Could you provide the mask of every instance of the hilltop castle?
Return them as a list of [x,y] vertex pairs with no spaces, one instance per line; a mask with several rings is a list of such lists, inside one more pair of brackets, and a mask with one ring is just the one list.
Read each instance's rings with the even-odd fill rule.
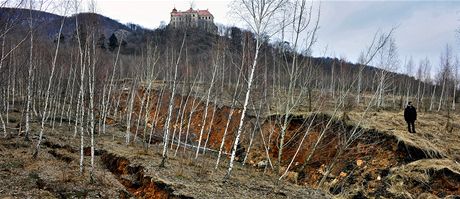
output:
[[212,33],[217,33],[217,26],[213,23],[214,18],[212,14],[207,10],[193,10],[191,7],[189,10],[185,11],[177,11],[175,7],[171,13],[170,27],[176,29],[198,28],[206,31]]

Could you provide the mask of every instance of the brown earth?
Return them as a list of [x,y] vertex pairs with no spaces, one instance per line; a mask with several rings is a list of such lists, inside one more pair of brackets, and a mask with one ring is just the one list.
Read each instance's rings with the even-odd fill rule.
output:
[[[153,144],[147,151],[141,144],[124,145],[124,132],[117,126],[109,126],[106,135],[97,134],[95,138],[97,143],[94,176],[91,181],[89,174],[90,166],[90,157],[86,156],[84,162],[85,168],[82,176],[79,172],[80,139],[78,134],[74,137],[74,126],[56,125],[54,130],[46,124],[44,141],[41,146],[41,151],[37,159],[31,158],[38,128],[38,123],[31,123],[32,141],[26,142],[17,134],[16,123],[8,123],[9,135],[5,138],[0,138],[0,151],[2,155],[0,159],[0,198],[132,198],[214,198],[218,197],[233,198],[329,198],[327,194],[304,187],[277,181],[275,175],[271,173],[264,173],[256,169],[239,164],[235,166],[233,177],[227,180],[223,180],[226,173],[227,160],[223,160],[217,170],[214,169],[216,159],[214,154],[201,155],[196,161],[192,156],[193,151],[180,152],[176,157],[171,152],[165,168],[159,168],[162,146]],[[85,146],[89,144],[89,137],[85,135]],[[20,114],[11,114],[11,118],[19,118]],[[88,154],[89,148],[85,147],[83,153]]]
[[[131,195],[139,198],[176,197],[213,198],[217,197],[294,198],[315,198],[328,196],[312,190],[316,188],[329,193],[338,198],[375,198],[460,197],[460,169],[459,162],[460,146],[460,116],[456,113],[451,113],[448,121],[446,115],[432,112],[419,114],[416,134],[407,134],[401,112],[380,110],[373,110],[363,116],[363,111],[341,112],[333,116],[330,112],[325,111],[314,118],[313,126],[303,142],[290,170],[294,177],[278,182],[279,177],[273,170],[256,168],[257,164],[267,159],[264,142],[268,144],[270,161],[275,164],[278,151],[279,129],[275,122],[286,116],[274,114],[267,114],[262,118],[260,127],[256,129],[252,148],[248,155],[247,166],[237,163],[230,181],[222,181],[226,169],[227,159],[223,160],[217,170],[214,170],[216,153],[207,153],[194,160],[194,149],[181,150],[176,156],[170,151],[166,169],[159,169],[162,146],[155,144],[162,141],[164,125],[167,116],[170,93],[165,92],[158,107],[159,91],[157,90],[149,96],[151,104],[149,122],[136,129],[136,122],[132,123],[131,133],[139,136],[134,145],[125,146],[124,141],[125,121],[128,93],[122,92],[118,117],[109,119],[110,126],[107,135],[98,135],[97,143],[103,158],[97,158],[97,167],[105,176],[110,174],[114,184],[99,183],[109,188],[103,190],[120,197],[127,197]],[[175,95],[170,131],[177,137],[181,132],[181,141],[196,146],[204,116],[203,91],[193,105],[193,96],[185,103],[186,97]],[[73,139],[73,127],[60,127],[52,132],[47,131],[49,146],[45,144],[41,154],[49,154],[43,160],[52,158],[70,165],[74,175],[78,177],[78,139]],[[227,105],[210,103],[202,144],[209,137],[207,148],[218,150],[224,131],[230,109]],[[287,132],[281,170],[285,169],[290,162],[299,147],[301,139],[306,132],[307,126],[313,118],[312,113],[301,112],[292,116]],[[241,111],[237,108],[230,123],[225,145],[225,151],[230,153]],[[251,113],[246,120],[241,144],[247,150],[256,119]],[[351,130],[358,124],[362,134],[349,144],[340,155],[336,157],[337,153]],[[300,170],[306,158],[310,153],[326,124],[332,118],[333,122],[304,169]],[[140,143],[148,138],[143,129],[148,133],[153,126],[155,138],[150,149],[146,151]],[[146,112],[139,113],[143,90],[136,95],[133,117],[135,121]],[[2,140],[1,154],[11,144],[12,140],[21,143],[21,139],[11,138]],[[323,186],[318,188],[318,182],[325,176],[327,167],[334,162],[335,163]],[[30,195],[36,197],[42,189],[31,181],[23,182],[34,188]],[[68,168],[52,167],[39,177],[46,180],[47,173]],[[181,102],[186,114],[182,123],[178,118]],[[23,143],[25,150],[14,152],[26,154],[31,151],[29,143]],[[8,181],[17,177],[8,170],[4,175]],[[187,141],[184,136],[190,118],[190,135]],[[63,188],[47,192],[57,197],[60,190],[66,190],[71,188]],[[0,195],[13,196],[14,192],[4,189]],[[218,108],[213,123],[210,122],[214,107]],[[86,177],[74,178],[80,183],[89,177],[85,173]],[[57,143],[64,143],[60,149],[52,148]],[[8,162],[15,157],[10,155],[4,162]],[[24,162],[38,162],[26,158]],[[180,124],[184,129],[179,132]],[[195,111],[189,119],[189,113]],[[96,194],[89,190],[87,194]],[[20,186],[14,183],[11,187]],[[18,170],[24,170],[20,165]]]
[[[343,151],[337,160],[322,189],[338,196],[353,197],[353,196],[382,197],[390,198],[403,196],[414,197],[425,194],[430,194],[442,197],[449,195],[455,195],[460,196],[460,191],[453,185],[460,184],[458,180],[460,171],[450,165],[458,165],[460,150],[460,132],[459,125],[460,118],[458,114],[452,112],[450,122],[446,125],[445,115],[433,112],[429,113],[421,112],[417,124],[418,134],[410,134],[405,131],[405,126],[401,112],[378,110],[373,110],[365,115],[359,111],[336,114],[333,118],[333,125],[326,133],[304,170],[299,171],[300,166],[305,161],[326,123],[331,118],[330,113],[323,114],[313,122],[313,127],[300,148],[299,154],[295,158],[291,170],[299,173],[296,183],[306,186],[317,188],[318,182],[324,176],[326,167],[331,164],[346,134],[358,124],[363,133]],[[270,116],[263,118],[263,124],[257,131],[252,149],[248,155],[248,163],[255,166],[258,162],[266,160],[265,148],[261,138],[263,135],[270,148],[269,153],[272,163],[275,163],[278,151],[279,126],[276,126],[276,121],[285,116],[269,114]],[[282,166],[283,170],[293,158],[308,124],[312,117],[311,113],[293,116],[287,131]],[[446,177],[434,168],[425,167],[428,178],[424,187],[409,178],[400,178],[391,171],[419,160],[431,162],[442,160],[451,160],[443,162],[446,170],[442,170]],[[208,147],[212,149],[218,149],[223,135],[229,112],[228,106],[218,104],[213,124],[209,124],[214,105],[210,103],[208,111],[208,116],[205,128],[205,138],[210,127],[212,128]],[[194,111],[191,121],[191,129],[192,139],[186,142],[196,146],[203,119],[204,103],[202,96],[198,98],[199,103]],[[236,110],[237,115],[232,118],[225,144],[225,151],[229,152],[238,123],[240,109]],[[249,115],[242,137],[242,144],[247,149],[255,121],[255,115]],[[170,93],[165,93],[162,100],[162,104],[159,109],[158,128],[163,129],[162,125],[166,119]],[[186,99],[180,95],[176,95],[174,105],[175,110],[179,108],[181,101]],[[186,106],[187,119],[192,107],[191,102],[194,98],[190,97]],[[171,132],[181,124],[173,123],[178,114],[174,110],[173,115]],[[151,95],[153,101],[158,100],[158,92]],[[139,111],[140,96],[134,110]],[[156,109],[151,109],[151,119],[155,115]],[[406,191],[396,189],[401,183]],[[436,183],[443,183],[436,186],[425,185]]]

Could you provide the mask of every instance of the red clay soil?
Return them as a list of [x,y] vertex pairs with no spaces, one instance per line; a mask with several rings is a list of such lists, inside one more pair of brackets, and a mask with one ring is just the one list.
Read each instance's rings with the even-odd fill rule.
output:
[[[168,189],[167,185],[166,185],[152,181],[151,177],[145,176],[144,174],[143,167],[139,166],[130,166],[130,162],[126,158],[117,156],[112,154],[104,153],[101,158],[107,168],[115,175],[119,182],[123,184],[129,192],[137,198],[154,199],[183,198],[188,198],[181,196],[176,196],[173,194],[171,189]],[[125,196],[123,197],[129,198],[129,196]]]
[[[327,181],[331,193],[341,193],[346,186],[351,187],[355,185],[364,186],[366,196],[384,195],[392,197],[387,190],[387,183],[384,183],[390,168],[416,160],[426,158],[420,150],[406,146],[395,138],[374,130],[365,130],[366,132],[349,146],[337,160]],[[353,127],[341,121],[335,121],[331,128],[327,131],[304,170],[299,172],[299,184],[304,184],[315,187],[324,174],[324,169],[331,164],[340,146],[340,138]],[[289,125],[286,134],[282,163],[285,167],[292,159],[308,126],[310,120],[306,118],[294,118]],[[299,153],[295,158],[295,163],[291,170],[297,171],[309,155],[329,117],[324,115],[316,118],[314,126],[302,145]],[[207,147],[218,150],[222,139],[230,110],[229,107],[224,106],[216,111],[211,133]],[[449,194],[460,195],[460,179],[452,179],[447,176],[434,175],[431,188],[429,192],[438,196]],[[269,140],[271,160],[275,163],[278,154],[279,136],[279,127],[275,126],[276,116],[265,120],[260,130],[266,142]],[[156,91],[149,96],[153,107],[150,111],[151,125],[157,112],[158,116],[156,129],[163,129],[167,115],[170,93],[166,92],[162,96],[160,109],[156,110],[160,91]],[[198,141],[204,115],[205,103],[198,98],[195,103],[199,103],[192,116],[190,127],[192,141]],[[262,140],[258,131],[252,148],[247,161],[253,164],[266,159]],[[237,108],[232,118],[225,143],[225,152],[230,151],[241,113]],[[176,95],[174,101],[173,116],[171,120],[171,133],[175,128],[179,128],[180,123],[175,123],[182,99],[185,103],[186,98]],[[183,124],[183,133],[185,132],[189,115],[192,110],[193,97],[190,97],[186,104],[181,105],[186,108]],[[208,115],[202,142],[207,138],[207,133],[211,127],[210,123],[214,105],[210,103],[208,109]],[[242,137],[242,145],[247,148],[252,125],[248,125]],[[142,91],[140,91],[135,102],[133,118],[137,122]],[[426,189],[414,187],[412,191],[416,194],[426,192]],[[124,94],[122,104],[126,104],[126,98],[129,94]],[[126,163],[120,161],[121,170],[126,167]],[[254,119],[249,116],[246,123]],[[123,106],[122,111],[127,110]]]
[[[190,127],[191,138],[197,143],[204,117],[205,104],[200,100],[190,96],[187,101],[185,96],[175,95],[171,122],[170,127],[172,133],[176,127],[176,134],[178,133],[180,125],[180,120],[176,120],[177,117],[181,117],[182,109],[178,111],[182,100],[183,102],[182,107],[186,108],[184,120],[182,123],[183,129],[181,138],[181,142],[185,142],[185,134],[190,114],[194,108],[191,120]],[[231,110],[229,107],[224,106],[221,108],[217,107],[212,126],[210,124],[215,105],[210,102],[208,106],[207,115],[203,136],[205,140],[208,136],[209,129],[212,128],[211,135],[209,135],[208,148],[212,148],[216,149],[220,147],[221,142],[225,129],[229,114]],[[150,125],[154,123],[153,118],[157,121],[156,129],[164,129],[164,125],[167,118],[168,109],[171,93],[164,91],[161,101],[159,99],[160,95],[160,91],[154,91],[150,96],[151,109],[150,112]],[[238,125],[241,114],[241,110],[236,109],[233,114],[232,119],[229,125],[226,141],[224,146],[225,152],[230,152],[232,145],[232,141]],[[133,106],[133,121],[137,121],[139,115],[142,97],[144,91],[140,90],[138,93]],[[126,112],[126,100],[129,94],[123,93],[119,111]],[[135,122],[133,122],[132,134],[135,134]],[[142,111],[141,117],[145,116],[145,110]],[[158,100],[161,104],[157,111],[158,104]],[[158,118],[154,117],[158,114]],[[195,99],[195,104],[192,103]]]

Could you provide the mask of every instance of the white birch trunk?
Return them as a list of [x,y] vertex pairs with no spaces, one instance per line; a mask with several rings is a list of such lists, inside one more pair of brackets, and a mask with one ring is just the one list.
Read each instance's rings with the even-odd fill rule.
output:
[[206,139],[205,144],[204,142],[203,153],[204,155],[206,152],[206,148],[211,134],[214,120],[215,115],[217,108],[217,97],[216,95],[214,102],[213,112],[211,118],[210,125]]
[[[185,104],[182,110],[180,122],[179,128],[178,139],[178,143],[176,146],[175,153],[174,151],[174,156],[177,156],[177,153],[180,146],[180,144],[183,128],[185,117],[186,114],[185,113],[189,99],[193,90],[194,86],[194,85],[196,81],[194,81],[192,87],[191,87],[189,92],[185,101]],[[192,103],[192,111],[193,113],[194,107],[195,99]],[[184,142],[184,148],[185,150],[186,139]]]
[[33,68],[34,70],[33,63],[33,46],[34,48],[33,41],[33,29],[32,10],[32,6],[33,2],[34,1],[30,0],[30,17],[29,22],[30,34],[29,63],[28,75],[27,84],[27,97],[25,119],[25,140],[28,141],[29,139],[30,128],[29,124],[30,118],[30,112],[32,97],[32,92],[31,87],[33,83]]
[[244,102],[240,120],[237,131],[237,134],[234,143],[230,159],[229,166],[226,177],[230,177],[232,169],[233,169],[233,163],[235,159],[236,152],[240,137],[243,130],[244,121],[247,108],[251,91],[252,84],[253,82],[255,69],[257,65],[258,55],[259,57],[260,43],[260,34],[256,40],[256,52],[255,50],[254,60],[250,71],[250,75],[248,79],[247,89]]
[[152,119],[153,124],[151,129],[150,131],[148,143],[147,148],[150,148],[150,146],[153,134],[155,129],[157,125],[158,119],[157,120],[160,111],[161,109],[162,100],[164,92],[165,86],[163,86],[160,91],[158,100],[157,101],[157,105],[156,105],[154,117]]
[[[90,112],[89,110],[90,116],[89,114],[90,126],[90,133],[91,139],[90,137],[91,147],[91,162],[90,177],[91,181],[94,181],[94,165],[95,149],[95,145],[94,134],[95,128],[94,107],[94,102],[95,82],[95,74],[96,56],[94,52],[92,59],[92,63],[90,65],[91,69],[88,69],[89,77],[88,75],[89,91],[89,106]],[[94,34],[93,37],[93,52],[96,49],[94,41]]]
[[418,82],[417,91],[417,95],[416,93],[417,98],[416,101],[417,99],[416,106],[419,107],[420,107],[419,104],[421,96],[420,95],[421,84],[421,80],[419,78]]
[[[33,156],[34,159],[37,158],[40,149],[40,145],[42,140],[44,128],[44,124],[47,117],[48,106],[50,93],[51,86],[53,82],[54,70],[55,72],[56,65],[60,44],[60,40],[61,39],[58,39],[55,52],[54,53],[50,77],[49,76],[48,84],[45,96],[45,103],[43,112],[42,116],[41,125],[40,129],[38,142],[37,142]],[[65,17],[63,19],[59,30],[58,37],[59,38],[62,32]]]
[[457,81],[458,80],[454,79],[453,93],[452,106],[452,110],[455,110],[456,107],[455,106],[456,93],[457,87]]
[[190,130],[191,122],[192,117],[199,105],[199,103],[196,104],[196,99],[197,101],[198,96],[195,96],[192,102],[192,108],[189,115],[188,120],[186,133],[184,143],[184,149],[183,147],[184,152],[185,152],[187,145],[187,143],[189,135]]
[[176,62],[174,72],[173,86],[168,109],[168,114],[164,130],[165,130],[164,137],[164,143],[162,155],[163,158],[160,167],[164,167],[165,162],[167,157],[168,141],[169,135],[169,129],[172,112],[173,107],[174,103],[174,98],[176,87],[177,75],[178,67],[182,52],[186,39],[186,34],[184,34],[183,40],[179,51],[179,55]]
[[126,145],[128,145],[130,141],[130,136],[131,132],[130,131],[131,127],[131,123],[133,108],[134,101],[136,90],[136,83],[133,83],[133,84],[130,95],[130,100],[128,104],[128,109],[126,114],[127,114],[126,126],[126,130],[125,141]]
[[210,99],[210,96],[214,83],[217,70],[217,64],[214,64],[214,69],[210,86],[208,90],[205,107],[204,111],[204,115],[202,124],[199,137],[197,150],[196,152],[195,159],[197,159],[199,154],[201,143],[203,135],[204,129],[205,129],[208,112],[208,108]]
[[429,111],[432,111],[434,101],[436,90],[437,85],[435,85],[434,90],[433,90],[431,98],[430,103]]
[[118,60],[121,48],[118,48],[117,53],[115,60],[115,62],[113,65],[112,72],[110,80],[109,87],[107,94],[107,99],[103,98],[104,103],[103,104],[102,124],[102,134],[105,134],[106,132],[106,121],[108,114],[108,113],[110,106],[110,101],[112,93],[113,83],[115,75],[116,67],[118,63]]
[[406,91],[406,95],[405,104],[402,106],[405,107],[403,106],[408,104],[409,100],[411,85],[409,82],[409,86],[408,86]]
[[[0,71],[3,65],[4,53],[5,39],[3,35],[2,40],[2,44],[1,51],[2,53],[0,59]],[[0,113],[0,118],[2,125],[2,126],[4,133],[4,137],[7,137],[7,131],[5,123],[1,111]],[[6,119],[8,123],[8,115],[9,97],[7,97],[6,104],[7,102],[6,113]],[[8,87],[6,93],[7,91],[7,96],[9,96],[8,93],[10,89],[10,83],[8,83]]]
[[361,93],[362,77],[362,72],[363,71],[359,70],[358,75],[358,79],[357,92],[357,96],[356,100],[358,106],[361,100]]
[[[71,110],[72,108],[74,96],[75,83],[76,79],[76,73],[77,69],[76,65],[72,67],[74,68],[73,71],[72,82],[71,86],[70,97],[68,108],[66,112],[66,116],[68,119],[68,125],[72,124],[71,123],[71,119],[70,119],[72,114]],[[77,120],[77,118],[74,119]],[[71,65],[73,65],[72,63]],[[77,115],[76,113],[75,115]]]
[[444,93],[445,86],[446,82],[446,78],[444,78],[443,81],[443,85],[441,91],[441,93],[439,101],[439,105],[437,111],[439,112],[441,110],[443,97]]

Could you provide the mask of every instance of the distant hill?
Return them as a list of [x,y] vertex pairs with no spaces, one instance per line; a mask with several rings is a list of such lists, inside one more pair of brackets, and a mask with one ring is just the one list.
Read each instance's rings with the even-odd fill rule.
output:
[[28,30],[31,17],[33,26],[36,27],[36,32],[41,36],[53,39],[57,36],[62,21],[64,18],[64,24],[62,32],[65,38],[71,38],[76,32],[76,20],[80,24],[87,25],[93,23],[98,27],[100,34],[104,34],[105,38],[107,39],[115,32],[122,30],[130,32],[134,31],[132,28],[135,27],[135,31],[139,31],[144,30],[139,26],[133,25],[130,27],[110,18],[94,13],[81,13],[67,17],[46,12],[26,9],[12,8],[0,8],[0,20],[4,23],[8,23],[13,30]]

